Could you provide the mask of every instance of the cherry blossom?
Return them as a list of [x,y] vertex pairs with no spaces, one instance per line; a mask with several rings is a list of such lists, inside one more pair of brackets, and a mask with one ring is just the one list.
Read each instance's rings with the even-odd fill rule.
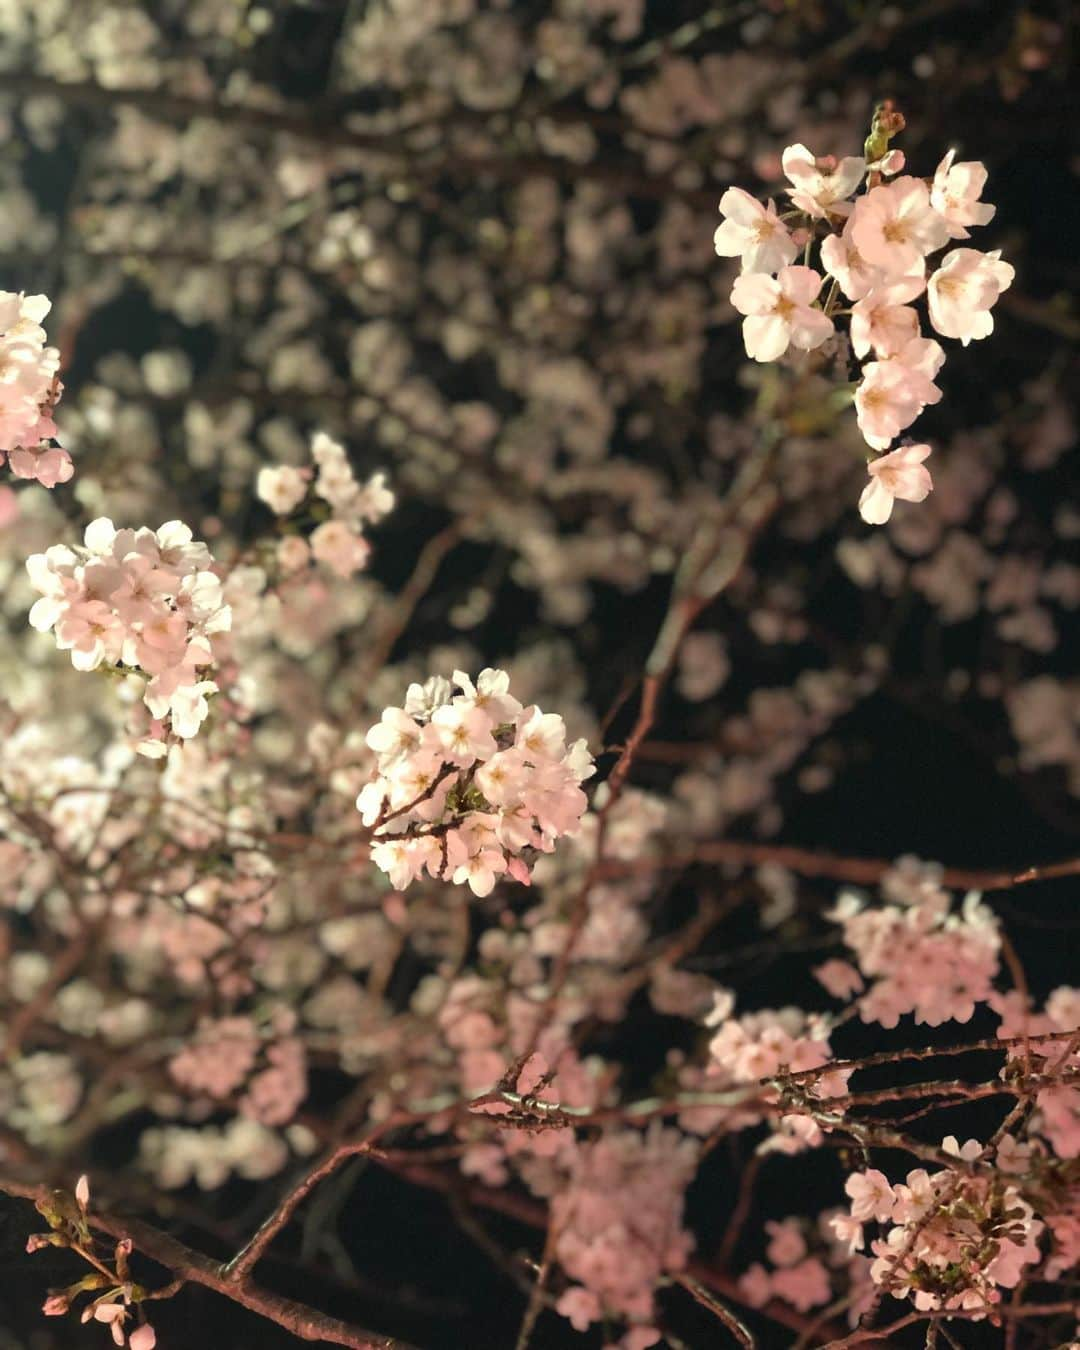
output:
[[886,281],[886,273],[881,269],[868,264],[856,246],[853,235],[853,221],[849,216],[841,234],[828,234],[821,242],[821,253],[822,267],[828,275],[836,279],[843,294],[853,300],[860,300],[876,287],[880,286]]
[[727,218],[717,229],[714,236],[715,252],[722,257],[741,257],[743,273],[774,273],[792,262],[797,253],[797,246],[783,222],[778,217],[775,206],[771,201],[765,207],[741,188],[731,187],[725,192],[720,201],[720,210]]
[[[74,668],[88,672],[106,666],[146,677],[141,698],[153,718],[183,740],[195,736],[209,711],[206,695],[216,692],[218,686],[200,673],[215,662],[214,640],[231,628],[231,614],[207,549],[181,521],[168,522],[155,532],[146,528],[117,530],[105,516],[87,525],[82,549],[73,550],[59,544],[26,560],[31,583],[41,596],[30,611],[30,624],[40,632],[53,630],[59,650],[69,650]],[[142,747],[155,755],[163,743],[162,735],[151,735]]]
[[[771,229],[772,213],[736,188],[724,195],[732,209],[743,213],[745,223],[722,226],[727,252],[744,254],[744,269],[732,287],[731,302],[742,318],[746,354],[761,362],[776,360],[792,346],[813,352],[833,333],[834,318],[849,314],[851,350],[866,362],[853,394],[858,428],[872,450],[885,450],[942,392],[934,382],[945,356],[939,344],[922,336],[918,311],[912,303],[926,291],[931,324],[940,333],[967,343],[992,331],[991,307],[1014,274],[997,251],[984,255],[971,250],[953,250],[926,283],[927,257],[956,237],[967,237],[966,224],[986,223],[994,209],[978,200],[987,177],[980,163],[954,165],[952,151],[939,164],[932,194],[924,181],[909,175],[890,178],[904,167],[902,152],[888,149],[888,140],[904,123],[886,114],[867,158],[817,158],[801,142],[787,147],[782,158],[795,207],[820,224],[817,233],[806,236],[804,264],[794,265],[776,253],[748,261],[756,237],[751,226]],[[860,497],[860,512],[870,524],[888,520],[895,496],[922,502],[932,484],[909,448],[870,464],[871,480]],[[822,277],[809,265],[814,243],[819,241],[821,266],[831,281],[821,302]],[[854,302],[850,310],[838,310],[838,292]],[[856,195],[865,178],[868,191]]]
[[[852,1199],[851,1218],[893,1222],[884,1235],[870,1244],[875,1257],[870,1269],[871,1279],[898,1297],[910,1296],[917,1310],[958,1308],[975,1314],[1001,1299],[1000,1288],[1015,1288],[1029,1267],[1041,1259],[1037,1240],[1044,1227],[1018,1189],[987,1170],[971,1173],[945,1169],[930,1176],[918,1168],[907,1175],[906,1182],[891,1187],[882,1173],[872,1170],[850,1175],[846,1188]],[[946,1139],[942,1150],[970,1160],[979,1152],[960,1152],[955,1140]]]
[[831,214],[847,216],[853,208],[847,200],[860,184],[866,172],[866,162],[861,156],[844,157],[837,162],[832,156],[817,160],[803,144],[787,146],[782,155],[783,174],[795,185],[789,192],[793,205],[813,218],[822,219]]
[[856,356],[864,358],[872,348],[878,357],[897,355],[910,341],[920,336],[918,313],[907,303],[922,293],[926,285],[922,276],[912,276],[871,288],[853,307],[851,318],[851,343]]
[[[278,557],[284,572],[294,575],[303,571],[311,560],[321,564],[337,577],[347,581],[367,566],[373,548],[364,534],[365,525],[378,522],[394,508],[395,497],[386,485],[386,475],[377,471],[364,486],[356,479],[343,446],[321,431],[312,438],[311,451],[315,466],[314,493],[328,505],[332,518],[319,521],[306,541],[291,535],[278,546]],[[283,465],[261,467],[256,477],[256,493],[278,516],[290,516],[308,496],[312,469]],[[326,514],[326,506],[320,506],[321,513]]]
[[944,336],[958,338],[965,347],[973,340],[987,337],[993,330],[993,317],[990,311],[1001,293],[1011,285],[1015,272],[1011,265],[1001,260],[999,249],[985,254],[973,249],[959,248],[947,254],[929,280],[927,287],[929,313],[934,329]]
[[62,390],[58,378],[60,358],[57,348],[46,346],[46,333],[40,325],[52,306],[44,295],[28,296],[0,290],[0,464],[6,456],[12,474],[18,478],[36,480],[49,489],[72,478],[73,465],[67,452],[49,443],[58,435],[51,414]]
[[851,1202],[850,1213],[852,1218],[862,1223],[872,1220],[883,1222],[891,1219],[896,1203],[896,1195],[884,1174],[874,1168],[864,1172],[851,1174],[845,1185],[845,1191]]
[[954,163],[956,151],[950,148],[939,164],[934,175],[930,196],[931,204],[944,221],[950,237],[964,239],[970,237],[969,225],[981,226],[987,224],[994,216],[996,209],[993,205],[979,201],[987,180],[987,170],[979,160]]
[[933,488],[931,477],[923,462],[931,454],[931,448],[924,444],[904,446],[870,462],[868,466],[870,481],[864,489],[859,501],[860,516],[869,524],[884,524],[891,516],[894,500],[898,499],[915,502],[923,501]]
[[267,466],[259,470],[256,482],[256,495],[278,515],[288,515],[304,500],[308,490],[307,477],[303,471],[289,466],[271,467]]
[[653,1308],[652,1290],[662,1273],[684,1270],[693,1242],[682,1226],[683,1194],[696,1166],[698,1144],[655,1122],[643,1133],[625,1129],[575,1148],[568,1185],[554,1197],[552,1205],[556,1256],[567,1274],[582,1290],[564,1310],[575,1315],[579,1327],[589,1313],[624,1319],[650,1335],[635,1344],[653,1345],[660,1335],[651,1327]]
[[941,391],[933,382],[933,376],[944,361],[944,354],[935,342],[924,339],[914,339],[904,348],[889,360],[868,362],[863,368],[863,378],[855,392],[854,398],[859,428],[866,442],[873,448],[883,450],[915,420],[927,405],[940,401]]
[[911,899],[901,904],[872,905],[855,892],[843,892],[829,916],[842,926],[844,938],[868,987],[854,999],[862,1020],[893,1028],[904,1014],[913,1013],[917,1022],[935,1026],[949,1020],[968,1022],[978,1004],[988,1000],[998,967],[1000,939],[995,918],[974,893],[966,896],[958,913],[953,910],[948,893],[935,883],[932,872]]
[[[63,434],[82,467],[75,491],[0,491],[0,565],[7,617],[0,770],[0,1190],[34,1194],[48,1228],[27,1246],[87,1263],[88,1281],[48,1293],[45,1315],[75,1314],[135,1350],[156,1344],[145,1315],[203,1274],[287,1332],[316,1334],[324,1315],[284,1298],[261,1238],[302,1253],[293,1210],[317,1183],[332,1201],[355,1144],[405,1197],[426,1186],[514,1220],[525,1344],[576,1331],[619,1350],[676,1342],[691,1292],[797,1337],[879,1334],[924,1312],[994,1317],[1005,1290],[1067,1280],[1079,1256],[1080,992],[1037,989],[1036,922],[1009,949],[1003,923],[1045,892],[955,896],[940,864],[875,862],[871,821],[842,857],[797,813],[859,758],[884,783],[875,737],[895,703],[994,738],[993,758],[1050,802],[1080,783],[1079,689],[1045,662],[1080,597],[1080,575],[1064,553],[1080,522],[1047,478],[1076,437],[1057,360],[935,449],[895,442],[937,400],[944,339],[984,337],[1013,271],[997,252],[935,254],[991,218],[983,166],[946,155],[928,185],[888,141],[904,120],[881,104],[862,153],[863,62],[832,91],[777,57],[816,29],[799,7],[766,5],[744,23],[673,29],[640,0],[568,0],[549,15],[468,0],[353,7],[336,18],[328,122],[276,86],[284,16],[216,0],[177,6],[168,26],[107,0],[71,7],[12,0],[0,22],[24,87],[0,122],[19,137],[5,182],[5,249],[58,279],[68,383]],[[0,460],[48,488],[72,476],[53,423],[61,358],[45,336],[46,299],[0,295]],[[755,362],[809,353],[772,371],[729,359],[728,313],[700,204],[721,165],[789,186],[790,210],[729,187],[714,241]],[[19,175],[60,150],[77,152],[60,218]],[[255,1236],[256,1273],[203,1252],[200,1216]],[[400,498],[404,509],[389,556],[375,559],[370,535]],[[110,334],[132,305],[148,318],[133,349]],[[967,621],[981,635],[977,672],[947,630]],[[702,1263],[691,1266],[695,1222],[719,1194]],[[822,908],[834,876],[879,880]],[[956,875],[995,865],[956,846]],[[365,1345],[386,1337],[350,1326],[330,1338]],[[838,153],[818,156],[800,141],[816,127]],[[889,799],[890,831],[923,827]],[[951,117],[959,104],[939,79],[932,105]],[[125,1184],[88,1189],[112,1159]],[[103,115],[71,126],[72,103]],[[960,1064],[953,1043],[985,1047]]]
[[944,222],[931,205],[929,191],[921,180],[903,175],[889,183],[877,186],[857,202],[852,219],[852,239],[862,258],[891,277],[898,277],[919,269],[924,258],[947,242],[948,233]]
[[361,790],[356,802],[365,823],[375,829],[371,860],[389,875],[396,888],[403,889],[425,869],[433,876],[468,885],[477,896],[489,895],[499,877],[509,870],[520,880],[528,879],[529,869],[522,853],[551,852],[558,837],[576,834],[587,800],[579,785],[595,771],[583,740],[566,747],[564,720],[533,705],[524,708],[510,693],[507,672],[486,668],[474,682],[462,671],[454,671],[453,683],[461,692],[455,695],[446,680],[432,687],[430,696],[419,686],[411,686],[405,708],[388,708],[367,734],[367,744],[378,755],[378,775]]
[[807,352],[821,345],[833,331],[832,321],[820,310],[811,307],[822,285],[822,276],[810,268],[799,265],[783,267],[775,278],[755,273],[745,273],[736,279],[731,295],[732,305],[745,316],[742,327],[747,354],[756,361],[772,361],[785,353],[790,344]]

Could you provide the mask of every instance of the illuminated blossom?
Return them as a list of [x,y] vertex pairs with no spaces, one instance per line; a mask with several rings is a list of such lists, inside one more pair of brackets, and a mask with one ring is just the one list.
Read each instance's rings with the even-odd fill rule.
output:
[[[142,698],[151,716],[183,740],[195,735],[208,713],[207,695],[216,692],[217,685],[203,674],[215,662],[214,639],[231,628],[231,615],[207,549],[181,521],[168,522],[155,532],[145,528],[117,530],[104,516],[87,525],[82,549],[55,546],[26,560],[31,583],[41,596],[30,610],[29,622],[39,631],[54,630],[58,649],[70,651],[74,668],[88,672],[104,664],[147,677]],[[160,744],[160,735],[148,739]]]
[[914,338],[919,337],[919,321],[917,313],[907,302],[921,294],[925,287],[923,277],[904,278],[874,287],[854,305],[851,317],[851,333],[852,349],[859,358],[865,357],[872,348],[878,357],[888,357],[898,353]]
[[927,405],[938,403],[942,393],[934,383],[934,377],[945,360],[941,346],[931,339],[913,338],[891,358],[867,363],[863,368],[863,378],[856,390],[854,398],[859,428],[868,444],[875,449],[885,449],[895,437],[914,421]]
[[761,274],[744,274],[737,278],[731,293],[732,305],[745,316],[742,327],[747,354],[757,361],[773,361],[785,353],[790,345],[808,351],[820,346],[833,332],[833,323],[821,310],[812,308],[822,283],[822,276],[811,268],[799,265],[784,267],[775,279]]
[[943,246],[948,241],[948,233],[944,222],[930,204],[929,191],[921,180],[907,175],[873,188],[857,201],[852,219],[852,239],[862,258],[891,277],[902,276],[919,269],[925,256]]
[[478,896],[487,895],[504,872],[527,882],[530,870],[522,855],[532,851],[551,852],[558,838],[577,833],[587,800],[580,786],[595,770],[583,740],[567,746],[564,719],[531,706],[524,708],[510,693],[507,672],[486,668],[474,681],[462,671],[453,672],[457,695],[447,681],[411,687],[405,708],[387,708],[365,739],[378,756],[378,775],[361,790],[356,803],[365,824],[375,829],[371,860],[389,875],[396,888],[404,889],[426,869],[432,876],[466,885]]
[[714,236],[715,251],[720,256],[741,257],[743,273],[774,273],[793,261],[798,249],[785,224],[779,219],[773,201],[764,206],[743,189],[731,187],[722,195],[719,208],[727,218],[717,229]]
[[958,338],[966,347],[972,340],[987,337],[993,330],[993,318],[990,311],[1001,293],[1011,285],[1016,272],[1011,265],[1001,260],[999,249],[985,254],[973,249],[959,248],[948,253],[937,270],[930,277],[927,288],[930,318],[935,330],[944,336]]
[[46,346],[46,334],[40,324],[52,306],[44,295],[27,296],[0,290],[0,465],[6,456],[13,476],[37,481],[49,489],[72,478],[73,466],[68,452],[48,443],[57,435],[51,412],[62,390],[57,378],[60,360],[58,349]]
[[803,144],[794,144],[785,149],[782,156],[783,173],[794,185],[789,192],[793,205],[817,220],[830,215],[848,215],[852,209],[851,204],[845,200],[853,194],[865,175],[866,165],[862,157],[844,157],[837,162],[832,156],[817,160]]
[[905,446],[868,463],[870,481],[865,487],[859,501],[859,510],[862,517],[868,524],[884,524],[890,517],[895,499],[917,502],[924,500],[933,488],[931,476],[923,462],[931,452],[931,448],[924,444]]
[[983,226],[993,218],[996,209],[993,205],[979,201],[988,176],[985,166],[979,160],[954,163],[956,151],[950,148],[936,169],[930,193],[931,204],[943,220],[951,238],[970,238],[969,225]]

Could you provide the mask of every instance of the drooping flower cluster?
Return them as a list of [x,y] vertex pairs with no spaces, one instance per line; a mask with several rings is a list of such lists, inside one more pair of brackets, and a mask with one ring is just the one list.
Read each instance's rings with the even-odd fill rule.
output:
[[558,837],[575,833],[587,803],[580,784],[594,772],[594,764],[583,739],[567,746],[564,719],[533,706],[524,707],[511,695],[506,671],[483,669],[475,685],[468,675],[455,670],[452,684],[439,676],[409,687],[404,708],[388,707],[365,739],[378,758],[378,776],[360,792],[356,803],[365,823],[376,830],[370,857],[401,890],[427,869],[431,876],[468,884],[476,896],[488,895],[503,872],[527,884],[530,876],[529,857],[533,851],[551,852]]
[[843,891],[828,916],[842,925],[845,944],[852,950],[857,968],[844,960],[828,961],[815,972],[822,985],[837,998],[860,994],[856,1001],[861,1020],[895,1028],[900,1017],[912,1012],[916,1022],[936,1026],[950,1020],[969,1022],[977,1004],[989,1000],[999,961],[1000,937],[995,917],[974,892],[966,895],[959,913],[954,912],[950,895],[940,886],[938,870],[908,860],[884,881],[883,892],[896,903],[873,905],[855,891]]
[[97,518],[86,527],[83,547],[51,546],[45,553],[29,556],[26,564],[32,585],[42,595],[30,611],[30,624],[39,631],[54,631],[58,649],[70,651],[73,667],[86,672],[105,666],[149,677],[141,697],[154,722],[139,748],[153,757],[164,753],[166,729],[182,739],[194,736],[208,713],[207,696],[217,691],[217,684],[203,676],[214,661],[213,636],[229,630],[232,619],[207,547],[180,521],[168,522],[155,531],[145,527],[117,530],[108,518]]
[[[1001,1301],[1001,1288],[1016,1288],[1026,1267],[1041,1260],[1038,1239],[1044,1226],[1015,1185],[992,1169],[970,1171],[946,1168],[932,1175],[920,1167],[909,1172],[905,1183],[892,1186],[880,1171],[870,1169],[850,1175],[845,1187],[851,1202],[850,1215],[834,1219],[834,1226],[857,1250],[863,1243],[862,1225],[869,1221],[891,1225],[885,1235],[869,1244],[875,1258],[869,1270],[873,1281],[899,1298],[910,1297],[917,1310],[960,1309],[972,1313]],[[942,1149],[969,1164],[978,1160],[984,1149],[972,1139],[961,1147],[951,1135],[943,1141]]]
[[49,443],[57,434],[52,411],[63,390],[57,376],[61,357],[57,348],[46,346],[46,334],[40,323],[52,307],[45,295],[32,295],[0,291],[0,465],[6,457],[13,476],[37,481],[49,489],[68,480],[74,471],[68,452]]
[[[289,535],[278,544],[277,559],[284,572],[291,575],[303,568],[312,558],[345,580],[366,566],[372,547],[363,535],[363,525],[376,522],[392,511],[395,499],[382,472],[374,474],[363,486],[356,480],[343,447],[321,431],[312,438],[312,454],[317,467],[313,492],[327,504],[332,515],[315,526],[308,541],[297,535]],[[256,478],[256,494],[277,516],[288,517],[306,500],[311,485],[312,469],[286,465],[261,467]]]
[[[732,288],[731,303],[742,316],[746,354],[758,361],[775,361],[790,348],[812,352],[828,340],[840,315],[850,315],[850,342],[854,355],[865,362],[854,396],[858,425],[870,449],[887,454],[868,460],[870,479],[860,498],[860,513],[869,524],[888,521],[895,498],[920,502],[933,489],[924,461],[932,451],[924,444],[888,448],[925,408],[942,398],[935,379],[946,357],[938,341],[923,336],[913,301],[925,292],[931,327],[940,335],[968,343],[993,331],[992,306],[1012,281],[1015,270],[995,250],[985,254],[965,246],[951,250],[927,279],[927,258],[993,217],[994,207],[980,200],[987,174],[981,162],[955,163],[952,149],[942,159],[931,182],[901,173],[903,154],[886,148],[904,122],[884,104],[877,114],[865,157],[817,158],[802,144],[788,146],[781,160],[793,209],[780,215],[771,201],[765,207],[740,188],[728,188],[719,205],[726,218],[715,234],[715,249],[722,256],[741,258],[742,269]],[[809,266],[814,245],[819,245],[821,271]],[[865,180],[866,193],[854,195]],[[794,263],[801,248],[804,262]],[[841,296],[852,306],[841,309]]]
[[698,1165],[698,1144],[655,1122],[646,1132],[620,1130],[579,1148],[568,1185],[551,1199],[551,1214],[556,1256],[568,1276],[576,1282],[562,1294],[555,1307],[581,1332],[593,1322],[614,1317],[631,1323],[618,1345],[621,1350],[642,1350],[659,1342],[660,1330],[653,1326],[653,1291],[663,1274],[684,1269],[693,1241],[682,1225],[684,1193]]

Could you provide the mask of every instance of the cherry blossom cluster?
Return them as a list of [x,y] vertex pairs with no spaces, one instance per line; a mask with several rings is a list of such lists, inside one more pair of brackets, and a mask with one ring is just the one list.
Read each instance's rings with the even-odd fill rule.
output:
[[[998,1035],[1017,1039],[1018,1044],[1013,1048],[1010,1070],[1030,1064],[1047,1079],[1065,1072],[1080,1073],[1080,1050],[1061,1039],[1042,1039],[1072,1032],[1080,1032],[1080,989],[1062,985],[1048,996],[1043,1012],[1034,1012],[1019,991],[994,995],[990,1004],[1001,1017]],[[1046,1142],[1053,1154],[1062,1159],[1080,1159],[1080,1084],[1071,1082],[1050,1082],[1041,1087],[1035,1098],[1031,1126]]]
[[654,1324],[653,1291],[663,1275],[684,1270],[694,1242],[683,1226],[683,1195],[698,1165],[698,1143],[656,1122],[645,1131],[623,1130],[609,1132],[596,1142],[578,1148],[568,1184],[552,1198],[551,1213],[557,1259],[574,1283],[562,1293],[555,1307],[582,1333],[595,1321],[618,1319],[630,1324],[617,1344],[618,1350],[644,1350],[660,1342],[662,1332]]
[[892,1028],[907,1014],[913,1014],[916,1022],[936,1026],[950,1020],[969,1022],[977,1004],[987,1002],[993,994],[993,978],[997,974],[1001,941],[996,918],[975,893],[968,893],[957,913],[948,892],[940,886],[940,869],[906,858],[883,882],[883,894],[893,903],[873,904],[855,890],[843,891],[828,916],[841,925],[845,944],[852,950],[855,965],[843,960],[830,960],[815,970],[818,980],[835,998],[854,999],[862,1021]]
[[[914,301],[925,293],[931,328],[939,335],[969,343],[993,332],[993,304],[1014,279],[1014,269],[994,250],[984,253],[966,246],[951,248],[928,277],[928,258],[991,219],[996,208],[980,199],[988,173],[980,161],[956,162],[953,149],[947,152],[929,181],[903,173],[904,153],[887,149],[889,138],[903,127],[903,119],[883,104],[867,144],[867,157],[817,157],[800,142],[786,147],[781,160],[792,208],[780,214],[771,200],[765,206],[741,188],[729,187],[719,202],[725,219],[714,235],[718,255],[741,258],[741,271],[732,288],[731,303],[741,315],[746,354],[760,362],[776,361],[790,349],[809,352],[820,348],[834,335],[836,318],[850,317],[849,341],[854,356],[865,363],[853,393],[858,425],[867,444],[879,456],[868,459],[869,480],[860,497],[859,511],[866,522],[880,525],[890,518],[894,500],[923,501],[934,486],[924,462],[932,451],[925,443],[888,448],[925,408],[942,398],[935,380],[946,358],[939,342],[923,335]],[[817,244],[821,271],[809,265]]]
[[834,1296],[834,1283],[840,1270],[845,1274],[853,1288],[852,1311],[861,1311],[858,1289],[869,1285],[866,1257],[849,1253],[849,1244],[839,1240],[833,1229],[834,1213],[826,1213],[813,1225],[796,1217],[766,1221],[764,1227],[768,1238],[765,1253],[766,1262],[754,1262],[739,1279],[739,1290],[750,1306],[762,1309],[771,1299],[777,1299],[804,1313],[828,1303]]
[[[864,1244],[863,1225],[872,1221],[889,1228],[869,1245],[875,1259],[869,1268],[872,1281],[900,1298],[910,1298],[917,1310],[962,1309],[974,1313],[1001,1301],[1001,1289],[1015,1289],[1028,1267],[1041,1261],[1038,1240],[1044,1226],[1017,1188],[998,1172],[987,1167],[970,1170],[947,1168],[931,1174],[921,1167],[908,1172],[905,1182],[892,1186],[884,1174],[874,1168],[851,1174],[846,1184],[851,1214],[833,1219],[834,1228],[857,1250]],[[968,1164],[978,1164],[985,1150],[977,1140],[968,1140],[962,1147],[952,1135],[944,1139],[941,1149]]]
[[[704,1020],[714,1031],[708,1046],[708,1062],[701,1082],[711,1089],[754,1085],[779,1074],[823,1067],[831,1058],[828,1020],[795,1007],[764,1009],[734,1017],[734,998],[727,989],[715,992],[712,1009]],[[758,1151],[793,1154],[821,1143],[822,1131],[810,1115],[794,1113],[769,1117],[771,1132]],[[707,1107],[684,1113],[681,1119],[686,1128],[704,1132],[723,1124],[725,1129],[742,1129],[761,1121],[762,1113],[749,1106],[715,1112]],[[845,1091],[847,1076],[841,1069],[821,1074],[813,1084],[812,1095],[824,1097]],[[778,1095],[771,1089],[761,1093],[762,1101],[778,1101]]]
[[326,504],[312,514],[324,515],[328,507],[331,516],[317,524],[307,540],[297,534],[286,535],[277,546],[277,562],[286,575],[296,574],[314,559],[345,580],[366,566],[372,547],[363,535],[363,525],[379,521],[393,509],[395,497],[386,484],[386,474],[377,472],[362,486],[355,477],[343,446],[321,431],[313,437],[311,451],[316,467],[313,485],[311,467],[263,466],[256,477],[256,494],[278,517],[288,517],[298,510],[312,492]]
[[46,334],[41,325],[52,304],[44,295],[32,295],[0,291],[0,465],[6,457],[12,474],[17,478],[35,480],[49,489],[72,478],[73,466],[68,452],[51,443],[58,433],[51,413],[63,390],[58,378],[60,355],[58,349],[46,345]]
[[583,739],[567,745],[564,719],[521,703],[509,693],[508,673],[488,667],[474,682],[466,673],[454,671],[453,684],[439,676],[409,687],[404,707],[388,707],[365,739],[377,756],[377,776],[362,789],[356,801],[364,823],[374,829],[371,859],[402,890],[426,869],[431,876],[467,884],[477,896],[487,895],[503,873],[528,885],[532,855],[551,852],[558,838],[576,833],[588,802],[581,785],[596,769]]
[[169,1070],[174,1080],[189,1092],[217,1101],[228,1099],[246,1083],[248,1089],[238,1101],[241,1114],[270,1126],[288,1124],[307,1093],[306,1057],[302,1043],[293,1036],[285,1035],[269,1044],[266,1050],[266,1066],[254,1074],[261,1047],[258,1030],[250,1018],[235,1016],[217,1019],[203,1019],[196,1034],[170,1061]]
[[56,545],[27,559],[26,565],[32,585],[41,595],[30,611],[30,624],[40,632],[54,631],[57,647],[70,652],[73,666],[82,672],[103,668],[146,678],[141,698],[153,721],[139,748],[151,757],[165,754],[167,733],[183,739],[194,737],[208,714],[208,697],[218,686],[205,675],[215,659],[213,637],[229,630],[232,618],[206,544],[193,538],[191,529],[180,521],[168,522],[155,531],[145,527],[118,529],[104,516],[88,524],[81,548]]

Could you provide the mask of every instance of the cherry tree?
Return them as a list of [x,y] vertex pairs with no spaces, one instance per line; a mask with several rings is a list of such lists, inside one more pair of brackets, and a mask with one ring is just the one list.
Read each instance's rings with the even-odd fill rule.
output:
[[[972,109],[1055,106],[1063,26],[1022,9],[970,48],[935,9],[870,6],[835,23],[813,5],[678,6],[658,17],[640,0],[340,4],[11,0],[0,8],[0,259],[0,574],[6,631],[0,691],[0,1187],[27,1236],[16,1279],[34,1292],[37,1344],[167,1347],[194,1285],[292,1341],[403,1349],[491,1342],[493,1324],[422,1289],[381,1287],[337,1231],[357,1211],[376,1233],[438,1196],[440,1243],[480,1248],[495,1300],[516,1288],[510,1346],[891,1345],[1067,1345],[1080,1334],[1080,993],[1037,912],[1034,962],[1023,908],[1071,895],[1080,861],[1067,847],[1080,777],[1080,691],[1056,653],[1080,597],[1077,508],[1066,500],[1070,311],[1026,290],[1022,239],[994,204],[997,139]],[[867,759],[885,765],[900,713],[940,729],[1059,842],[999,861],[987,818],[978,853],[919,858],[929,805],[891,820],[890,855],[805,840]],[[889,44],[913,57],[901,100],[877,97]],[[908,770],[930,795],[933,763]]]

